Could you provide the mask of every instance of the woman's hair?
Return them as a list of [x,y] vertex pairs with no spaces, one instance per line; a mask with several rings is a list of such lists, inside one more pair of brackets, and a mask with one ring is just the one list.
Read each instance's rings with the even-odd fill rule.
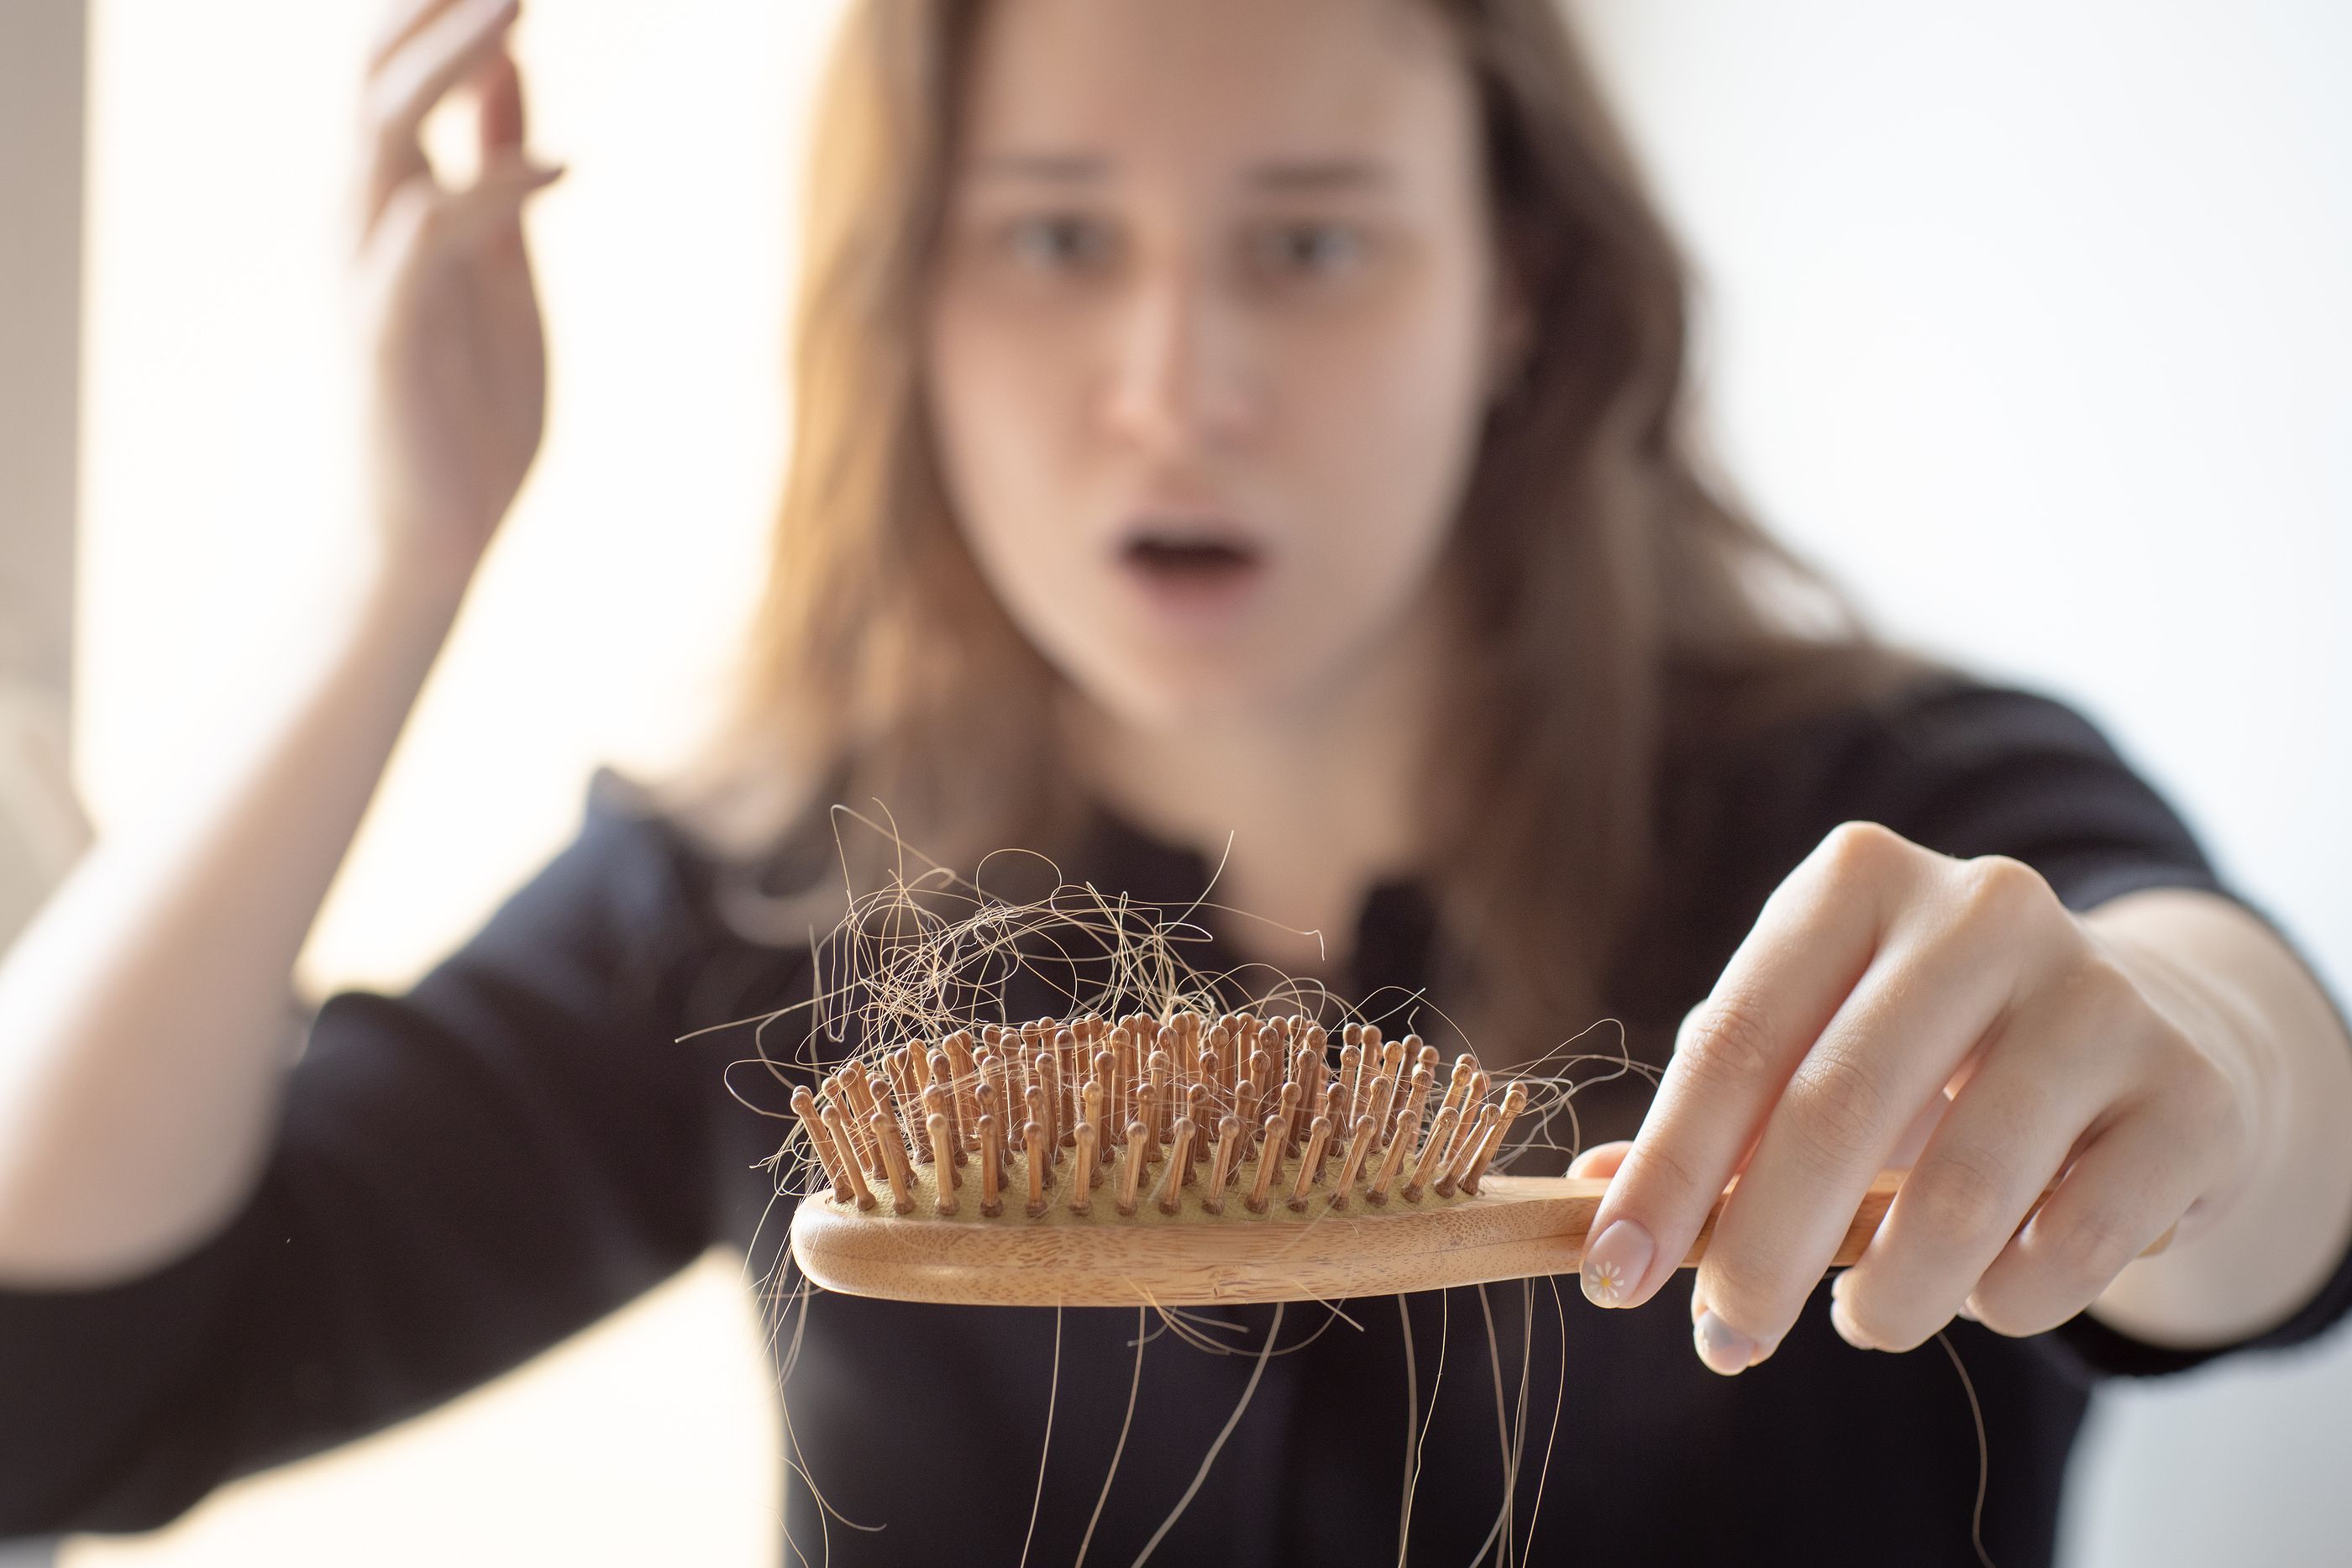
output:
[[[1442,998],[1502,1062],[1576,1030],[1602,1003],[1612,953],[1654,870],[1656,800],[1668,770],[1727,747],[1731,731],[1883,685],[1904,661],[1869,641],[1840,598],[1727,500],[1695,456],[1685,418],[1685,271],[1554,0],[1422,0],[1444,16],[1475,80],[1497,247],[1533,318],[1520,379],[1492,407],[1442,568],[1464,627],[1448,732],[1436,737],[1426,768],[1429,885],[1455,969]],[[856,0],[840,33],[817,110],[793,341],[794,432],[770,570],[732,706],[709,750],[667,792],[679,815],[742,864],[820,835],[835,901],[842,884],[820,808],[887,806],[905,842],[965,872],[993,849],[1067,849],[1085,806],[1055,758],[1055,673],[995,601],[956,528],[922,404],[919,323],[946,198],[964,64],[983,0]],[[852,881],[879,879],[897,852],[878,840],[850,841]],[[798,941],[812,922],[801,909],[778,934]]]

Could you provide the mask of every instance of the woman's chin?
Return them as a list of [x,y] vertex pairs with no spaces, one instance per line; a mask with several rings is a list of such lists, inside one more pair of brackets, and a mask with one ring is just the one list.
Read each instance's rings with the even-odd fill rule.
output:
[[1214,733],[1257,722],[1280,710],[1281,684],[1261,657],[1223,657],[1209,649],[1193,653],[1156,653],[1122,657],[1115,669],[1097,668],[1076,676],[1075,683],[1103,718],[1139,734],[1177,735]]

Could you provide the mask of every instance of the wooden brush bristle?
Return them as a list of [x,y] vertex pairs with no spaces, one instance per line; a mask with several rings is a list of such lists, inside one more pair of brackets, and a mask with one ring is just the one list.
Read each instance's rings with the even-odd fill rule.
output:
[[[824,1185],[804,1198],[854,1213],[1026,1225],[1311,1217],[1337,1207],[1368,1211],[1472,1196],[1528,1099],[1516,1083],[1492,1102],[1488,1076],[1466,1051],[1454,1063],[1441,1103],[1432,1105],[1437,1052],[1413,1035],[1383,1043],[1376,1025],[1349,1024],[1335,1051],[1321,1025],[1241,1011],[1213,1018],[1190,1010],[1109,1020],[1096,1015],[957,1031],[936,1042],[914,1042],[876,1058],[876,1071],[853,1065],[793,1097]],[[967,1162],[980,1169],[978,1202],[961,1199]],[[1094,1189],[1108,1186],[1110,1202],[1093,1203]]]

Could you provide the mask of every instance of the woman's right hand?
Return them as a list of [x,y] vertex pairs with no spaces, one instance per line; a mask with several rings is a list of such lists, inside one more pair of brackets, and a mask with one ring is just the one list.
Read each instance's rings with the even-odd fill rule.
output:
[[[546,359],[541,311],[520,221],[522,204],[563,171],[534,163],[524,152],[525,120],[519,74],[507,43],[518,0],[397,0],[371,53],[362,102],[356,305],[366,372],[364,399],[369,488],[367,501],[389,570],[460,592],[530,467],[544,429]],[[479,175],[470,186],[453,190],[437,176],[424,151],[419,130],[433,107],[459,84],[468,84],[478,99]]]
[[[543,425],[545,368],[539,309],[520,229],[522,201],[553,176],[525,161],[520,86],[505,45],[513,0],[394,0],[399,11],[374,50],[367,84],[369,152],[357,271],[371,354],[368,411],[373,511],[385,559],[301,658],[289,710],[216,774],[181,781],[154,820],[107,836],[86,855],[0,959],[0,1282],[82,1288],[137,1279],[187,1253],[230,1221],[267,1166],[292,1056],[288,1000],[297,957],[447,632],[464,587],[532,461]],[[479,95],[484,176],[464,191],[436,182],[417,138],[430,107],[464,82]]]

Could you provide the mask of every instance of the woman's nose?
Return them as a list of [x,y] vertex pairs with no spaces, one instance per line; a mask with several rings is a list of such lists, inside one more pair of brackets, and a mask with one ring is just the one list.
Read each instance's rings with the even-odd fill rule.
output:
[[1249,364],[1243,326],[1229,305],[1218,299],[1207,279],[1173,268],[1136,281],[1117,319],[1106,396],[1106,419],[1114,433],[1156,455],[1180,455],[1199,448],[1229,444],[1244,437],[1258,414],[1261,399]]

